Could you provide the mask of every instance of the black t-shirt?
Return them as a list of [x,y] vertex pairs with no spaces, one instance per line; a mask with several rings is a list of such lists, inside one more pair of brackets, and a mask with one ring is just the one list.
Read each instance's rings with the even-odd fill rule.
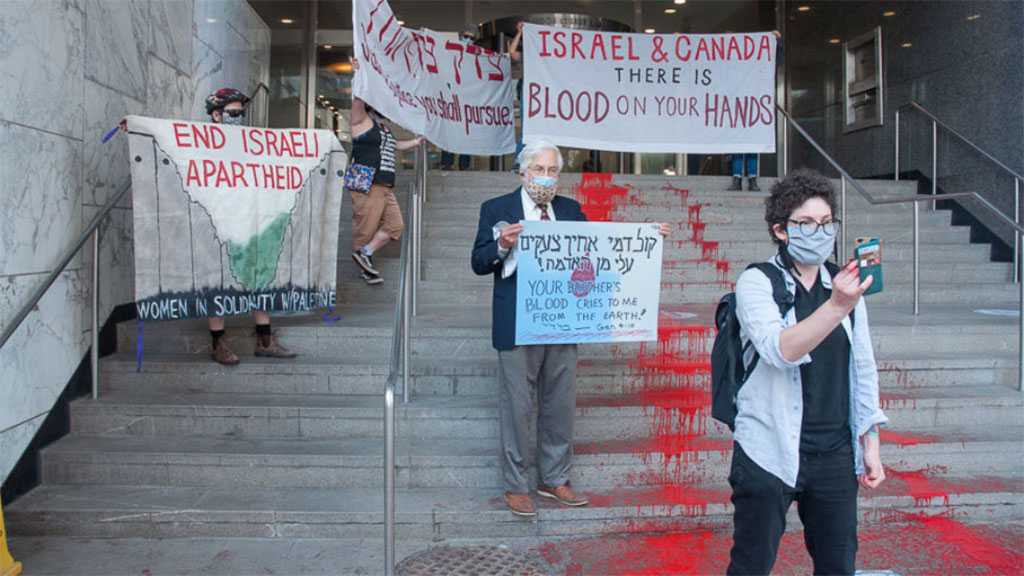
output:
[[[849,423],[850,394],[849,365],[851,358],[851,345],[843,326],[839,326],[810,353],[811,362],[800,366],[802,384],[803,406],[800,446],[802,452],[822,453],[839,449],[851,445],[851,433]],[[811,315],[830,298],[830,292],[824,288],[819,275],[809,291],[798,280],[794,305],[797,321],[802,321]]]
[[393,187],[395,183],[396,171],[396,140],[391,131],[385,126],[373,119],[373,127],[357,137],[352,138],[352,163],[369,166],[375,169],[373,184]]

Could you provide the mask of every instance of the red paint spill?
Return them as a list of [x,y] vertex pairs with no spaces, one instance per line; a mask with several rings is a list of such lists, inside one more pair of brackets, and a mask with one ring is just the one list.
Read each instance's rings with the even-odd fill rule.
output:
[[626,203],[629,193],[629,188],[613,184],[613,174],[607,173],[583,173],[580,184],[574,188],[575,196],[580,203],[583,211],[589,221],[612,221],[616,209]]
[[883,428],[880,432],[880,436],[882,444],[895,444],[902,447],[932,444],[939,441],[938,437],[924,434],[902,433]]

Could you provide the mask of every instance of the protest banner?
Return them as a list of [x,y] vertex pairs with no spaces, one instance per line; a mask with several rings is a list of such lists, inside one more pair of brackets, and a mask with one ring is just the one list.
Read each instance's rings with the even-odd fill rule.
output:
[[776,37],[771,33],[729,34],[640,34],[576,30],[527,24],[524,30],[524,139],[544,138],[563,146],[614,151],[662,153],[770,153],[775,151],[775,93]]
[[247,314],[257,310],[272,312],[300,312],[335,306],[336,266],[342,184],[347,158],[335,134],[325,130],[277,130],[129,116],[127,120],[133,190],[135,288],[138,317],[144,321]]
[[663,241],[658,224],[645,223],[554,222],[525,221],[516,249],[517,298],[516,345],[609,342],[652,341],[657,339],[657,332]]
[[353,12],[355,53],[361,65],[353,80],[353,94],[371,105],[385,116],[413,133],[425,136],[432,143],[449,152],[465,154],[495,155],[515,152],[514,84],[509,57],[454,37],[423,29],[417,31],[401,26],[386,0],[353,0]]

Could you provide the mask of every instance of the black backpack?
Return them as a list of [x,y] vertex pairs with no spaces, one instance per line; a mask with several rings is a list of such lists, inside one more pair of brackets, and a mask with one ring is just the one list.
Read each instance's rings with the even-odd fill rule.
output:
[[[713,346],[711,357],[712,371],[712,414],[713,418],[727,425],[730,430],[734,430],[737,407],[736,400],[739,392],[748,377],[755,369],[759,360],[759,355],[755,350],[750,366],[745,368],[743,361],[744,355],[752,344],[748,341],[744,347],[740,337],[740,327],[736,312],[736,300],[735,293],[728,293],[721,298],[715,313],[715,322],[717,333]],[[794,304],[794,299],[787,289],[782,270],[769,262],[750,264],[747,269],[756,268],[768,277],[772,285],[774,299],[779,309],[780,315],[784,318]],[[831,262],[826,262],[827,271],[834,277],[839,271],[838,267]],[[851,324],[854,318],[851,311]]]

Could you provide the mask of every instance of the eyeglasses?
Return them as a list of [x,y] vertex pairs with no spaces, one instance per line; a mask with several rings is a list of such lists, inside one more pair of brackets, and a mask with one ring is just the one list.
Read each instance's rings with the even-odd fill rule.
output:
[[801,233],[806,236],[816,234],[819,229],[824,231],[826,235],[831,236],[835,235],[841,222],[840,220],[836,219],[820,223],[813,220],[799,221],[791,219],[787,221],[792,224],[797,225]]
[[530,165],[527,169],[530,174],[538,176],[542,175],[553,176],[559,176],[560,170],[556,167],[545,167],[537,165]]
[[223,112],[229,116],[234,117],[245,116],[246,112],[245,109],[225,109]]

